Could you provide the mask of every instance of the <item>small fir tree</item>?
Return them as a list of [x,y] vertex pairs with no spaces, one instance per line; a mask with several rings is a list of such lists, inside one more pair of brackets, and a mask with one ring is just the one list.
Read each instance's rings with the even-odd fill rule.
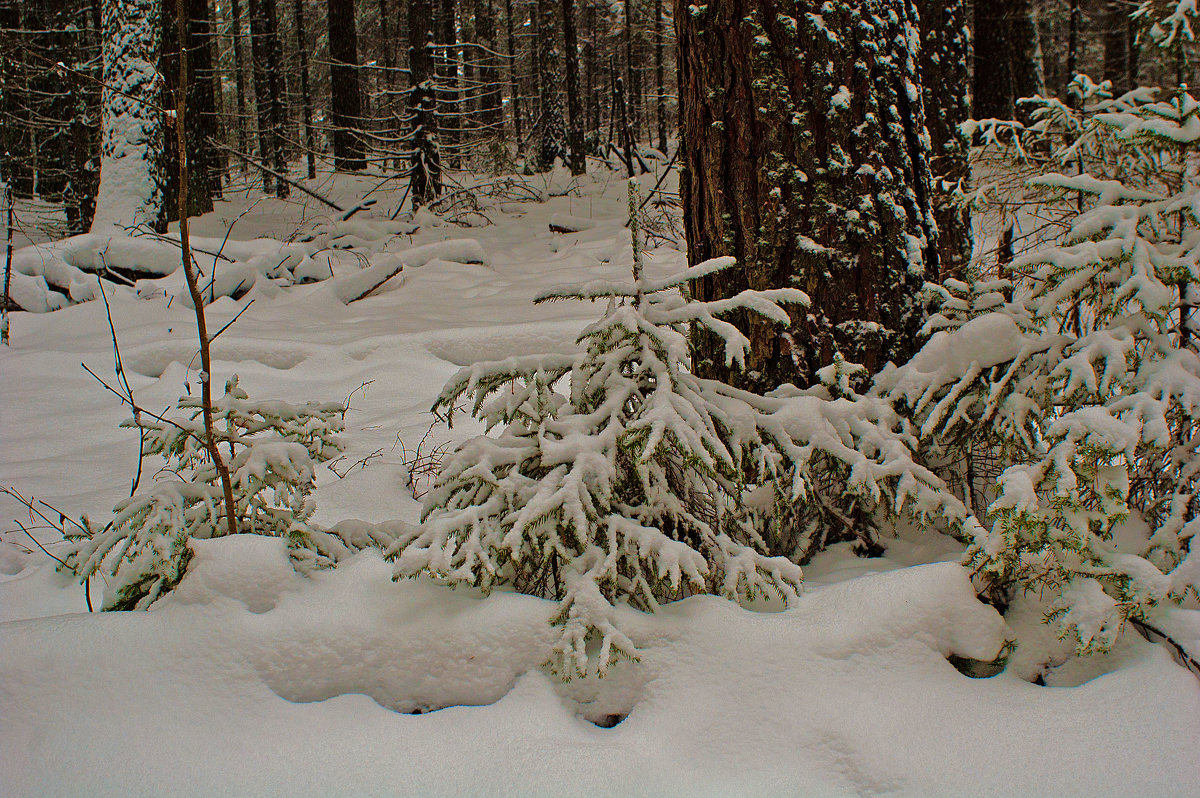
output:
[[630,180],[633,281],[596,281],[543,293],[538,301],[574,299],[607,301],[605,315],[580,333],[580,354],[519,357],[467,367],[447,384],[433,409],[450,411],[462,396],[470,397],[474,415],[502,433],[468,440],[451,455],[425,501],[423,527],[394,546],[398,577],[428,572],[451,583],[469,583],[486,590],[503,583],[527,593],[561,600],[556,664],[565,675],[587,672],[591,643],[601,672],[619,655],[636,656],[635,645],[615,625],[613,606],[624,602],[644,611],[693,593],[753,597],[765,594],[794,597],[801,578],[800,568],[784,558],[769,556],[763,538],[744,520],[743,491],[764,446],[755,429],[738,427],[738,401],[689,371],[687,327],[696,323],[724,338],[729,363],[743,364],[749,342],[718,315],[744,308],[786,325],[787,315],[779,303],[807,301],[799,290],[746,291],[738,297],[713,303],[687,302],[682,289],[690,281],[733,265],[731,257],[707,261],[661,281],[644,276],[637,220],[637,183]]
[[[141,428],[144,455],[160,455],[166,462],[160,478],[149,489],[115,505],[113,519],[99,530],[83,519],[91,534],[77,538],[68,562],[82,580],[100,573],[110,576],[103,609],[143,609],[181,581],[191,556],[187,541],[226,535],[222,492],[216,469],[203,442],[204,430],[198,398],[183,397],[178,405],[188,416],[148,420],[143,415],[122,425]],[[228,466],[234,484],[235,514],[240,532],[288,538],[300,562],[329,561],[325,534],[309,524],[316,506],[311,497],[315,464],[328,460],[343,448],[335,434],[341,430],[345,406],[335,403],[294,405],[279,401],[251,401],[234,376],[227,384],[225,395],[213,405],[214,429],[219,449],[229,452]]]

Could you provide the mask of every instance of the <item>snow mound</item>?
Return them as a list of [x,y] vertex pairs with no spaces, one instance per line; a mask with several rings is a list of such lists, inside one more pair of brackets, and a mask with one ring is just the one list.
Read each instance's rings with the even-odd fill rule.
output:
[[[1004,622],[976,599],[965,571],[953,563],[907,568],[813,589],[787,612],[755,614],[715,597],[694,597],[649,616],[626,610],[625,624],[644,653],[641,663],[624,663],[608,678],[560,684],[540,671],[554,639],[551,602],[501,592],[483,600],[420,580],[392,583],[390,564],[366,551],[332,572],[305,579],[290,574],[282,542],[241,536],[203,542],[176,596],[150,612],[63,616],[0,625],[0,760],[10,795],[67,794],[124,795],[144,784],[170,784],[172,794],[328,795],[548,795],[605,793],[628,795],[851,795],[882,791],[913,795],[995,794],[1188,794],[1200,724],[1200,688],[1159,649],[1146,644],[1132,665],[1077,688],[1048,690],[1009,676],[968,680],[946,662],[947,654],[990,660],[1004,643]],[[43,767],[68,749],[73,767]]]

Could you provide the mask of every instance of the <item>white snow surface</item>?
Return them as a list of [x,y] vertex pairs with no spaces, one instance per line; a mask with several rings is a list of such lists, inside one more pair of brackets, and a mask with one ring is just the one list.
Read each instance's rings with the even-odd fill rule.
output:
[[[1128,635],[1115,653],[1035,686],[1010,670],[988,679],[968,679],[946,661],[949,654],[990,661],[1012,633],[994,610],[978,602],[954,546],[937,536],[905,536],[884,559],[859,560],[839,546],[807,567],[808,591],[787,611],[755,612],[709,596],[671,604],[653,617],[623,610],[622,624],[644,655],[605,678],[562,683],[542,669],[557,633],[548,625],[556,604],[505,592],[483,597],[420,580],[392,582],[392,566],[371,550],[311,579],[295,574],[280,540],[245,536],[194,542],[195,558],[180,588],[146,612],[87,614],[81,590],[16,525],[29,521],[15,502],[0,495],[0,796],[106,795],[573,795],[975,795],[1200,796],[1200,683],[1161,647]],[[601,306],[530,302],[548,284],[628,278],[623,180],[602,171],[563,196],[564,175],[540,189],[545,204],[504,202],[484,211],[496,224],[464,230],[423,214],[416,231],[356,217],[353,229],[295,201],[236,196],[194,223],[196,235],[218,245],[243,209],[225,252],[258,277],[248,295],[219,297],[208,308],[211,330],[246,312],[213,344],[215,384],[236,373],[253,398],[349,402],[345,458],[317,472],[317,521],[417,519],[419,505],[406,490],[405,458],[434,422],[426,411],[447,378],[469,363],[540,352],[570,352],[579,327],[601,314]],[[13,314],[11,348],[0,350],[0,481],[64,510],[101,520],[128,491],[138,446],[133,433],[116,426],[129,415],[79,364],[112,381],[112,352],[103,302],[89,301],[52,312]],[[108,294],[127,375],[140,403],[160,410],[197,383],[193,320],[176,293],[116,288]],[[1011,349],[1011,331],[995,329],[975,351],[947,340],[929,370],[957,361],[993,362]],[[350,205],[375,185],[363,176],[327,178],[321,189]],[[646,258],[649,277],[663,279],[683,266],[680,252],[660,247]],[[329,268],[313,285],[273,280],[270,268],[295,255],[286,270]],[[424,449],[479,434],[461,414],[451,430],[434,425]],[[82,273],[92,241],[52,246],[55,259]],[[1191,641],[1200,613],[1182,608],[1172,613],[1168,630]],[[405,276],[349,305],[353,292],[401,265]],[[548,225],[554,216],[596,222],[582,233],[553,234]],[[1048,665],[1028,649],[1017,656],[1026,678]],[[351,249],[324,248],[330,227],[344,230]],[[129,244],[149,267],[159,246]],[[30,529],[52,553],[62,549],[49,531]],[[382,209],[399,200],[401,187],[376,193]]]

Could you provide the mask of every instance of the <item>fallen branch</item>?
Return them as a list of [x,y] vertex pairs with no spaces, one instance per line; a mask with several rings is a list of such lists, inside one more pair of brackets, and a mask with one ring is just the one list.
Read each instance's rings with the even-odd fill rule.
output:
[[[262,171],[308,195],[336,211],[343,214],[349,213],[346,209],[322,195],[272,169],[251,156],[240,152],[219,142],[209,139],[210,143],[216,148],[243,160]],[[360,206],[350,210],[354,213],[361,209]],[[343,219],[350,218],[344,215]]]

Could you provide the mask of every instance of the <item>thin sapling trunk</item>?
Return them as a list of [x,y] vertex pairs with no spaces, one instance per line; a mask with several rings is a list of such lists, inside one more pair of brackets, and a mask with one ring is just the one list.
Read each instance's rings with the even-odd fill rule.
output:
[[[182,265],[195,312],[201,360],[201,390],[202,412],[205,431],[204,445],[213,461],[221,481],[224,498],[228,534],[235,535],[238,531],[231,479],[227,465],[217,447],[213,423],[213,412],[211,390],[211,353],[204,305],[190,248],[187,207],[188,191],[188,166],[186,144],[186,99],[188,83],[188,60],[186,47],[180,47],[178,94],[175,111],[175,126],[179,173],[178,211]],[[185,0],[176,0],[176,19],[180,41],[184,43],[186,18]]]

